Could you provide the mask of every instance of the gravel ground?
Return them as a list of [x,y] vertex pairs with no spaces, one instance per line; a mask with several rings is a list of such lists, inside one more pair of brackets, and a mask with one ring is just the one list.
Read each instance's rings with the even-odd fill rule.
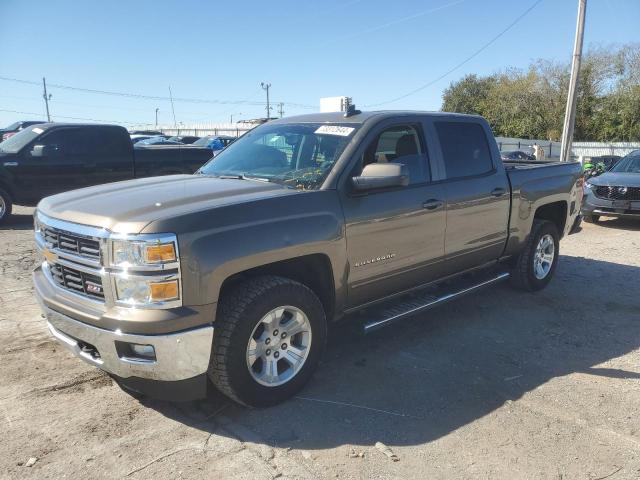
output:
[[[580,479],[639,479],[640,471],[640,224],[615,219],[584,227],[581,232],[563,240],[561,263],[549,288],[537,294],[518,293],[505,285],[497,286],[362,338],[342,327],[334,328],[324,361],[310,384],[297,398],[267,410],[246,410],[218,395],[201,402],[173,404],[134,398],[120,390],[107,376],[76,359],[52,341],[39,314],[29,275],[36,262],[29,209],[17,209],[17,215],[0,230],[0,346],[0,478],[235,478],[244,479],[395,478]],[[381,441],[398,457],[396,462],[374,446]]]

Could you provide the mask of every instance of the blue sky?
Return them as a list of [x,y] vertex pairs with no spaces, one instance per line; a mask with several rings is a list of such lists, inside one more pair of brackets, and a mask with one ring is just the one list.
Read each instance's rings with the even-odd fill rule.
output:
[[[0,0],[0,76],[38,82],[45,75],[48,83],[101,90],[167,97],[170,84],[174,97],[243,102],[238,104],[175,102],[176,119],[185,123],[215,121],[264,116],[264,106],[250,104],[265,101],[260,82],[270,81],[272,102],[285,102],[285,116],[313,111],[322,96],[350,95],[358,106],[388,101],[428,83],[471,55],[533,4],[535,0],[289,0],[220,2],[216,1],[122,0]],[[577,0],[543,0],[522,21],[474,59],[450,75],[414,95],[380,107],[438,110],[442,92],[451,82],[468,73],[486,74],[509,67],[524,68],[535,58],[567,60],[571,59]],[[159,123],[173,123],[169,99],[150,100],[80,92],[50,87],[52,119],[69,121],[65,117],[88,118],[112,122],[153,123],[155,108],[159,108]],[[589,0],[584,46],[618,44],[639,41],[640,0]],[[45,118],[41,86],[0,80],[0,126],[34,115],[8,111],[33,112]]]

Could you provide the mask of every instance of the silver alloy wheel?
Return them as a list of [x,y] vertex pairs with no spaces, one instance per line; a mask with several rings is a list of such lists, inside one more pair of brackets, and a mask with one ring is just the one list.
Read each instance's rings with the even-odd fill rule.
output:
[[534,274],[537,279],[540,280],[544,279],[550,272],[555,256],[555,245],[553,236],[549,234],[545,234],[540,239],[534,255]]
[[1,219],[5,216],[6,212],[6,203],[4,198],[0,195],[0,219]]
[[311,326],[308,318],[304,312],[294,306],[280,306],[267,313],[256,325],[249,340],[246,353],[246,362],[250,373],[254,380],[265,386],[273,387],[281,385],[292,379],[300,370],[304,364],[309,354],[312,338]]

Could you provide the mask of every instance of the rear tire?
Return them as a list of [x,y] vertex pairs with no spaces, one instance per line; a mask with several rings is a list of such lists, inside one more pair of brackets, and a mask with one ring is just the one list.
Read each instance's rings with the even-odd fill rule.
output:
[[551,222],[544,220],[534,220],[531,232],[524,248],[517,259],[511,273],[511,284],[518,289],[526,291],[538,291],[546,287],[552,278],[558,263],[559,253],[559,236],[557,227]]
[[585,222],[593,224],[597,223],[599,221],[600,217],[599,215],[587,215],[583,217],[583,218]]
[[10,195],[5,190],[0,188],[0,224],[5,223],[7,219],[11,216],[12,210],[12,203]]
[[315,293],[304,285],[291,279],[275,276],[260,276],[245,281],[221,299],[216,320],[209,376],[212,382],[223,394],[246,406],[261,407],[277,404],[294,395],[307,383],[316,368],[326,343],[327,324],[323,307]]

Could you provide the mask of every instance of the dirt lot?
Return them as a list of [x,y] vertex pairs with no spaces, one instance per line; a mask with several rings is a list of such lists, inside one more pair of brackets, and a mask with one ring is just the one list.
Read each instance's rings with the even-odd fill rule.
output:
[[[562,241],[562,256],[556,277],[548,289],[538,294],[522,294],[500,285],[363,338],[336,327],[319,372],[299,397],[269,410],[246,410],[216,395],[206,401],[178,405],[131,397],[122,391],[106,376],[78,360],[52,341],[41,318],[31,288],[30,272],[36,261],[28,209],[18,209],[18,215],[0,231],[0,425],[0,477],[5,478],[277,478],[454,478],[627,479],[640,477],[640,224],[616,220],[585,226],[581,232]],[[400,460],[394,462],[373,445],[383,441]],[[31,457],[38,459],[32,467],[25,465]]]

